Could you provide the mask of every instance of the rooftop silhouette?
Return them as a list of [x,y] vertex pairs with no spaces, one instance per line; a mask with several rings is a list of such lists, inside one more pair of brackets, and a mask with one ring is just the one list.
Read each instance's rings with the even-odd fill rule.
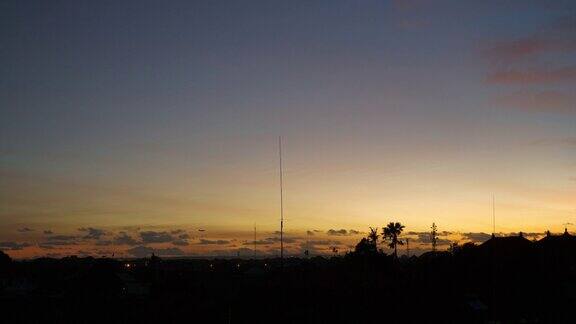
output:
[[387,321],[401,323],[498,323],[568,323],[572,317],[571,309],[576,303],[570,287],[576,287],[576,238],[567,231],[560,234],[549,233],[539,240],[528,240],[522,233],[512,236],[494,236],[479,245],[472,243],[452,244],[447,251],[432,250],[419,256],[397,255],[394,250],[401,240],[402,224],[392,222],[382,229],[383,237],[375,227],[349,253],[327,257],[299,257],[255,259],[162,259],[154,255],[146,258],[122,260],[90,257],[40,258],[30,261],[14,261],[6,254],[0,253],[0,298],[7,307],[2,316],[9,323],[49,322],[116,323],[134,322],[162,323],[192,320],[204,323],[368,323],[372,317],[370,310],[377,309],[387,314]]

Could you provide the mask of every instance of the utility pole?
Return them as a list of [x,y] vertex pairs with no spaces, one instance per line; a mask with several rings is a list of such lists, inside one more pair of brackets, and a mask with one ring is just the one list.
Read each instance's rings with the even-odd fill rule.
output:
[[410,252],[409,243],[410,239],[408,238],[406,238],[406,242],[407,254],[408,259],[410,256]]
[[256,222],[254,225],[254,239],[253,243],[254,247],[253,249],[254,259],[256,259],[257,250],[256,247],[257,242],[256,239]]
[[283,233],[284,222],[283,211],[283,177],[282,154],[282,139],[280,135],[278,144],[279,152],[279,169],[280,191],[280,217],[281,215],[280,222],[280,255],[281,269],[283,269],[284,261]]
[[308,258],[309,258],[310,251],[309,250],[310,246],[309,248],[309,240],[310,230],[307,230],[306,239],[306,249],[304,253],[307,259]]
[[437,239],[438,239],[437,234],[437,227],[434,222],[431,227],[431,234],[430,232],[431,237],[432,251],[434,252],[436,251]]
[[493,211],[493,236],[494,238],[496,233],[495,229],[496,225],[495,224],[495,197],[493,193],[492,198],[493,198],[492,201],[493,205],[492,203]]

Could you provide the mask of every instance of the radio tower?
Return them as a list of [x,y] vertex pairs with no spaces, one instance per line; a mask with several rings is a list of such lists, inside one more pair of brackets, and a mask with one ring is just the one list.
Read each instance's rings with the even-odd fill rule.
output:
[[406,250],[407,248],[406,254],[409,259],[410,255],[409,240],[411,239],[407,238],[406,239]]
[[282,155],[282,139],[280,135],[278,144],[279,152],[279,169],[280,191],[280,217],[281,215],[280,222],[280,255],[281,269],[283,269],[284,258],[283,237],[283,224],[284,220],[283,213],[283,178]]
[[493,213],[493,232],[492,234],[494,238],[496,233],[495,226],[496,228],[495,221],[495,198],[494,193],[492,196],[493,200],[492,198],[493,207],[492,205]]
[[256,236],[256,224],[254,224],[254,239],[253,243],[254,247],[253,249],[254,259],[256,259],[257,250],[256,245],[257,245]]

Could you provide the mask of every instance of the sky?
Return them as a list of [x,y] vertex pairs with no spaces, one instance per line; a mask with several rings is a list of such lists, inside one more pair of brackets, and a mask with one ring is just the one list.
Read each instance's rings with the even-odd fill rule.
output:
[[492,230],[493,195],[497,232],[506,235],[523,231],[535,237],[547,229],[558,232],[576,221],[576,5],[573,1],[491,0],[241,1],[89,1],[85,0],[27,1],[6,0],[0,8],[0,248],[16,258],[71,255],[143,256],[153,252],[163,256],[252,255],[255,224],[259,256],[278,254],[279,206],[278,135],[283,138],[284,210],[288,252],[297,255],[305,249],[328,254],[334,247],[347,252],[371,227],[381,227],[391,221],[403,222],[416,251],[430,249],[425,234],[433,222],[445,233],[445,242],[483,241]]

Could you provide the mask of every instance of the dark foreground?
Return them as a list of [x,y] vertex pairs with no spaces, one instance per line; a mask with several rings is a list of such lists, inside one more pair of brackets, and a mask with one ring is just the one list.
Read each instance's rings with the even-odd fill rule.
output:
[[0,267],[0,299],[2,323],[425,323],[573,323],[576,306],[576,250],[572,239],[533,243],[521,237],[491,239],[479,247],[469,244],[448,252],[428,253],[418,257],[396,259],[383,253],[360,249],[343,257],[302,259],[286,258],[282,271],[278,259],[256,260],[163,260],[156,257],[129,261],[88,258],[39,259],[27,262],[3,261]]

